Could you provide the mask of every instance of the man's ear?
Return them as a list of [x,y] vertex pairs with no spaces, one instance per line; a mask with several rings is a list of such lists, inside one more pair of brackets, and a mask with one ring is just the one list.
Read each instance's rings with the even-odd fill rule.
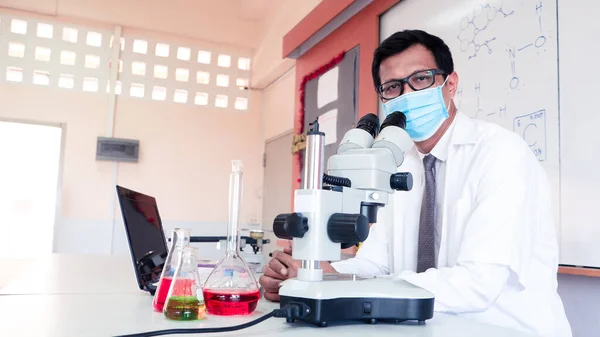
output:
[[449,75],[447,80],[446,85],[451,96],[453,99],[456,94],[458,87],[459,78],[456,72],[454,72]]

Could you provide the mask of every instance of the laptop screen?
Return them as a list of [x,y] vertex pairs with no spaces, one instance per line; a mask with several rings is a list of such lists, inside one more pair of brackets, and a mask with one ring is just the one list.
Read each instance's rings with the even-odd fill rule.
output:
[[158,282],[168,251],[160,217],[155,198],[117,185],[117,192],[126,231],[131,254],[136,269],[136,273],[140,289],[148,290],[152,291],[151,283]]

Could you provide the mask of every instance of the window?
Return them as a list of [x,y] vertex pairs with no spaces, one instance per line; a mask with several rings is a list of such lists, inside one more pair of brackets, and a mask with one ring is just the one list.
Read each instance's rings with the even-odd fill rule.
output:
[[250,66],[251,62],[249,58],[239,58],[238,61],[238,69],[243,70],[250,70]]
[[224,68],[230,67],[231,63],[231,56],[222,54],[218,56],[218,66],[221,67],[226,67]]
[[74,88],[74,75],[62,74],[59,76],[58,86],[61,88],[65,88],[70,89]]
[[12,67],[8,67],[7,69],[6,76],[6,80],[12,82],[22,82],[23,80],[23,70],[20,68]]
[[188,92],[185,90],[176,89],[174,93],[174,102],[179,103],[186,103],[187,101]]
[[39,85],[47,86],[50,82],[50,77],[48,72],[36,70],[37,71],[34,71],[33,79],[33,83]]
[[132,74],[134,75],[145,76],[146,72],[146,63],[142,62],[141,62],[136,61],[132,62]]
[[121,60],[119,60],[118,72],[121,73],[123,72],[123,61]]
[[198,63],[205,64],[210,64],[211,60],[211,53],[207,51],[200,50],[199,52],[198,50],[198,59],[197,57]]
[[155,65],[154,68],[154,77],[157,78],[163,79],[167,79],[168,75],[168,66],[164,65]]
[[166,100],[166,96],[167,90],[165,87],[161,87],[155,86],[153,89],[152,95],[152,99],[157,100],[163,101]]
[[15,34],[26,35],[27,31],[27,22],[22,20],[15,19],[11,19],[11,32]]
[[92,69],[98,69],[100,65],[100,57],[95,55],[86,55],[85,58],[85,68]]
[[83,91],[88,92],[97,92],[98,90],[98,79],[96,78],[85,77],[83,81]]
[[133,83],[130,88],[130,96],[134,97],[143,98],[144,96],[144,86],[143,84]]
[[237,78],[236,81],[236,86],[240,88],[245,88],[249,86],[249,82],[248,79],[242,78]]
[[188,69],[178,68],[176,70],[176,80],[182,82],[188,82],[189,80],[189,71]]
[[9,46],[8,55],[11,57],[23,58],[25,54],[25,45],[20,43],[9,42]]
[[148,46],[148,42],[144,40],[140,40],[136,39],[133,44],[133,52],[135,53],[142,54],[146,54],[147,52]]
[[198,71],[197,74],[197,83],[200,84],[209,84],[210,79],[210,75],[208,72]]
[[87,45],[95,47],[101,47],[102,45],[102,34],[95,32],[91,32],[91,31],[87,33],[87,37],[86,41]]
[[240,110],[247,110],[248,106],[248,102],[247,98],[245,98],[237,97],[235,101],[235,109]]
[[37,28],[37,36],[41,38],[52,39],[53,37],[53,25],[49,24],[42,23],[38,23]]
[[217,86],[222,87],[228,87],[229,85],[229,76],[227,75],[222,74],[218,74],[216,80],[216,82]]
[[63,30],[62,39],[67,42],[73,43],[77,43],[78,37],[78,31],[77,29],[65,27]]
[[185,61],[189,61],[191,57],[191,52],[190,48],[180,47],[179,47],[177,51],[177,59]]
[[49,48],[41,47],[37,46],[35,50],[35,59],[39,61],[49,62],[51,57],[51,51]]
[[170,48],[168,44],[158,43],[157,43],[155,51],[156,56],[163,57],[167,57],[169,56]]
[[197,105],[207,105],[208,103],[208,94],[206,93],[201,92],[197,92],[195,98],[194,103]]
[[228,97],[225,95],[216,95],[215,104],[216,107],[223,108],[227,108],[228,104]]
[[74,66],[76,61],[76,53],[71,51],[62,51],[61,53],[60,62],[61,64],[66,65],[70,65]]

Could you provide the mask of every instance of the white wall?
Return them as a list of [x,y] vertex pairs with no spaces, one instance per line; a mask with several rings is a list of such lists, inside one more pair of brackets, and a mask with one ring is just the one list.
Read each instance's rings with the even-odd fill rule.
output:
[[574,337],[596,337],[600,328],[600,278],[575,275],[558,274],[558,292],[564,304],[565,310],[571,326]]
[[292,129],[294,125],[294,110],[295,88],[295,69],[293,68],[286,73],[276,82],[262,91],[262,116],[263,137],[265,141],[277,136]]
[[[126,245],[119,208],[115,199],[114,184],[120,184],[154,196],[158,199],[161,215],[166,231],[175,226],[189,226],[197,234],[215,235],[224,234],[227,217],[227,201],[229,160],[241,158],[245,163],[245,183],[242,222],[248,226],[261,219],[262,171],[261,159],[265,140],[291,129],[293,125],[295,84],[294,61],[281,59],[282,37],[318,4],[320,0],[289,1],[273,4],[264,23],[260,24],[246,13],[246,18],[238,20],[230,13],[236,9],[237,1],[221,2],[175,0],[166,5],[161,1],[36,0],[0,0],[0,9],[3,31],[0,53],[0,99],[3,103],[0,118],[65,124],[65,139],[59,196],[59,210],[55,231],[55,252],[125,253]],[[57,76],[65,71],[56,58],[60,51],[54,51],[50,76],[51,86],[44,87],[26,83],[16,84],[5,81],[7,62],[15,62],[24,69],[25,82],[31,81],[32,71],[46,65],[34,59],[33,49],[26,49],[26,58],[18,62],[6,56],[9,39],[27,43],[31,36],[15,37],[8,32],[9,22],[6,17],[21,16],[43,22],[67,24],[112,34],[114,24],[126,22],[122,32],[126,38],[147,38],[151,52],[155,42],[171,43],[172,47],[181,46],[204,49],[252,58],[251,83],[257,78],[267,88],[264,92],[252,91],[238,94],[249,99],[249,109],[242,112],[231,109],[216,109],[211,99],[211,107],[199,107],[191,103],[183,105],[172,103],[173,89],[181,88],[175,81],[169,81],[168,102],[155,102],[147,95],[153,83],[146,81],[147,98],[128,97],[128,84],[132,82],[130,60],[144,61],[145,57],[127,59],[131,41],[126,42],[126,50],[119,54],[125,60],[123,70],[118,76],[123,94],[115,96],[114,137],[140,139],[140,160],[134,164],[95,161],[96,137],[108,135],[107,119],[111,112],[111,94],[81,92],[81,79],[75,81],[75,89],[56,88]],[[75,77],[96,76],[100,81],[99,88],[111,78],[110,51],[106,37],[100,52],[102,66],[94,72],[84,69],[81,62]],[[234,86],[237,73],[231,73],[229,95],[238,95]],[[147,76],[152,76],[153,60],[147,60]],[[53,41],[35,42],[51,48],[58,46]],[[189,83],[185,88],[193,101],[193,89]],[[192,82],[196,75],[192,68],[190,75]],[[213,87],[208,92],[212,94],[218,90]],[[211,72],[211,84],[216,75]]]
[[[108,47],[110,29],[92,22],[80,26],[80,38],[85,39],[84,28],[102,32],[104,38],[102,47],[90,47],[81,41],[71,46],[60,40],[63,25],[72,26],[70,21],[12,11],[0,11],[2,33],[0,53],[0,118],[66,125],[58,215],[55,231],[55,251],[82,253],[126,253],[126,243],[118,206],[115,201],[115,183],[156,197],[166,231],[178,224],[192,228],[194,235],[211,234],[224,234],[227,220],[228,184],[231,159],[242,159],[245,165],[244,196],[242,208],[242,224],[260,220],[262,182],[260,118],[260,97],[259,93],[243,92],[234,86],[236,77],[251,75],[237,69],[237,56],[250,57],[250,52],[245,48],[225,47],[195,40],[176,38],[156,33],[150,34],[125,27],[126,49],[120,54],[125,66],[117,79],[122,82],[122,94],[114,96],[105,92],[106,82],[110,77],[111,51]],[[116,163],[95,161],[96,137],[108,135],[107,120],[112,111],[109,103],[112,96],[115,100],[114,137],[140,140],[139,163]],[[173,48],[170,57],[160,61],[153,54],[155,42],[168,43],[174,48],[181,45],[192,48],[192,61],[175,60]],[[54,24],[58,38],[46,40],[36,37],[35,30],[38,21]],[[27,35],[22,36],[10,32],[10,20],[16,17],[31,21]],[[146,39],[149,43],[149,55],[131,55],[132,37]],[[23,69],[23,83],[6,82],[6,68],[15,65]],[[161,82],[153,77],[153,65],[159,62],[169,65],[169,79]],[[77,66],[60,65],[60,53],[68,48],[77,52]],[[213,51],[213,62],[209,65],[199,65],[195,60],[195,52],[200,49]],[[8,45],[11,41],[25,44],[24,58],[8,57]],[[44,46],[52,50],[51,62],[35,61],[35,46]],[[31,84],[34,70],[49,71],[49,84],[45,86]],[[99,90],[95,92],[82,92],[82,77],[92,77],[99,80]],[[227,69],[215,66],[215,53],[225,53],[232,56],[232,67]],[[145,98],[129,97],[129,83],[138,82],[146,86]],[[73,74],[76,87],[69,89],[58,88],[59,74]],[[165,102],[153,100],[151,94],[153,85],[165,86],[168,90]],[[131,76],[131,62],[136,60],[146,62],[147,75]],[[190,82],[184,83],[173,80],[174,69],[180,67],[190,70]],[[98,69],[85,69],[83,60],[88,53],[101,57]],[[221,89],[213,84],[217,73],[230,74],[230,87]],[[194,105],[194,93],[203,90],[211,95],[207,106]],[[209,86],[195,83],[198,68],[212,73]],[[188,90],[188,103],[182,104],[173,102],[174,89]],[[228,108],[216,108],[214,98],[217,93],[230,96]],[[248,98],[248,110],[234,109],[234,101],[237,96]]]
[[304,0],[302,1],[288,1],[275,3],[269,15],[262,23],[262,33],[260,42],[254,54],[252,65],[253,73],[251,83],[253,87],[259,89],[263,97],[261,108],[261,125],[263,142],[293,129],[294,122],[295,94],[296,90],[295,83],[295,60],[282,58],[283,37],[322,1],[320,0]]
[[295,65],[295,61],[290,59],[283,59],[282,55],[283,43],[283,38],[288,32],[314,9],[322,0],[303,0],[301,1],[279,1],[269,17],[263,22],[261,38],[253,58],[253,71],[252,86],[260,88],[264,88]]

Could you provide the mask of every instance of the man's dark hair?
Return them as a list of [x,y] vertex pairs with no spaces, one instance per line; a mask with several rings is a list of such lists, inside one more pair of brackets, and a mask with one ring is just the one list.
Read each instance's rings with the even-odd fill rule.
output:
[[449,48],[442,39],[421,30],[404,30],[395,33],[383,41],[375,50],[372,65],[372,75],[375,87],[376,88],[382,84],[379,72],[380,65],[387,58],[402,52],[407,49],[415,45],[419,44],[431,51],[435,59],[437,67],[449,75],[454,71],[454,66],[452,56]]

